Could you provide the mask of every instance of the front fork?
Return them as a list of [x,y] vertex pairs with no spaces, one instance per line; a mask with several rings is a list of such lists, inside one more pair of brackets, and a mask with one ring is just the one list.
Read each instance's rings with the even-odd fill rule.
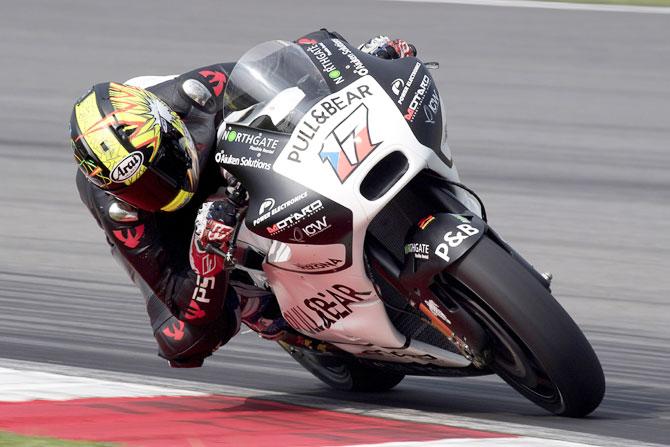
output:
[[485,367],[490,362],[487,349],[488,339],[486,333],[479,323],[451,297],[443,272],[471,249],[485,233],[488,227],[483,220],[471,213],[456,214],[440,213],[427,216],[407,232],[404,248],[405,256],[403,265],[398,265],[395,259],[382,243],[369,235],[366,244],[367,255],[373,269],[402,296],[406,297],[411,306],[428,319],[425,321],[446,337],[461,354],[479,368]]

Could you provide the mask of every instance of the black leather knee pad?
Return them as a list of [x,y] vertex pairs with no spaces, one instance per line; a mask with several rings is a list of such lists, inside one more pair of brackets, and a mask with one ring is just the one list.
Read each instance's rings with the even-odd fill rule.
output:
[[176,318],[163,303],[154,296],[151,296],[147,304],[147,309],[151,320],[153,331],[159,347],[159,355],[163,358],[191,364],[194,360],[207,358],[218,347],[228,342],[232,336],[236,334],[239,329],[239,312],[234,309],[225,309],[221,317],[208,325],[200,326],[193,325]]

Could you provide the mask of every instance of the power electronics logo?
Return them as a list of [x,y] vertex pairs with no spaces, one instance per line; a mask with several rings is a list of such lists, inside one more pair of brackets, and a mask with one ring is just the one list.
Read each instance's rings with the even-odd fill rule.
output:
[[400,96],[400,94],[405,84],[404,80],[400,78],[398,78],[393,81],[391,85],[391,89],[392,93],[396,96]]
[[259,217],[253,220],[253,224],[254,226],[263,222],[273,216],[307,197],[308,193],[304,192],[297,195],[276,206],[275,205],[275,198],[266,198],[261,204],[259,208]]
[[323,162],[327,161],[333,169],[341,183],[345,182],[358,166],[378,147],[382,142],[372,143],[369,131],[368,120],[369,110],[365,104],[361,104],[327,136],[319,153]]
[[263,215],[264,214],[275,206],[275,200],[272,198],[266,198],[261,204],[260,208],[259,209],[259,215]]

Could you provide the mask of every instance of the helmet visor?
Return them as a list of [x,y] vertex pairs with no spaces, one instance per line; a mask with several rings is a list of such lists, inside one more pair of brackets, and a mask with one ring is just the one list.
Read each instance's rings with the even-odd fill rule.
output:
[[115,196],[141,209],[152,212],[160,210],[169,211],[175,211],[187,203],[197,189],[199,173],[197,153],[190,138],[179,134],[179,138],[164,138],[158,151],[156,157],[146,171],[130,187],[114,192]]
[[171,184],[176,188],[191,192],[195,192],[198,182],[199,175],[198,162],[198,156],[189,137],[178,134],[163,139],[160,147],[154,160],[149,167],[149,170],[153,170],[157,176],[164,177],[165,181]]

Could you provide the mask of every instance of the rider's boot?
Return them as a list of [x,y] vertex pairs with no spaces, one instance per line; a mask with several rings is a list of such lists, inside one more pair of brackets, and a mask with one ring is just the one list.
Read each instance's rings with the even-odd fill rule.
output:
[[272,294],[255,297],[243,297],[241,300],[241,319],[248,327],[256,332],[262,337],[266,339],[275,340],[282,338],[286,332],[290,327],[281,314],[276,298]]

